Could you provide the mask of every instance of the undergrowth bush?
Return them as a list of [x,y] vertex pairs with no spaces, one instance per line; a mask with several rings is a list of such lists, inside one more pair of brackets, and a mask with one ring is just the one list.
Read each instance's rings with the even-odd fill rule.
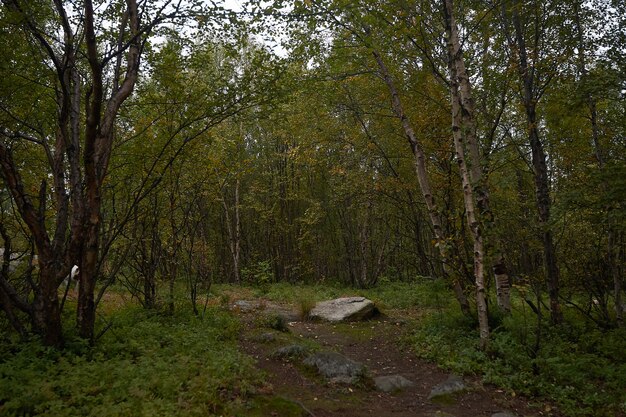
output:
[[336,284],[312,285],[297,285],[286,283],[276,283],[267,288],[263,288],[262,292],[258,294],[271,300],[286,302],[296,305],[305,305],[311,307],[310,303],[341,297],[358,295],[370,298],[381,308],[398,308],[421,307],[429,309],[448,309],[451,305],[450,297],[446,292],[445,280],[418,279],[418,283],[396,282],[390,282],[368,289],[357,289]]
[[603,332],[579,322],[570,323],[557,327],[551,327],[543,323],[537,345],[537,324],[535,318],[516,314],[502,319],[500,326],[493,331],[489,348],[485,353],[479,349],[479,337],[475,325],[453,310],[428,314],[410,338],[419,356],[437,362],[440,366],[458,373],[481,375],[486,382],[502,387],[513,393],[542,397],[555,402],[567,416],[615,416],[618,411],[626,412],[626,333],[623,329],[615,329]]
[[219,309],[211,310],[202,321],[191,314],[181,313],[167,315],[131,308],[111,316],[114,325],[92,349],[78,339],[69,340],[67,350],[59,351],[41,346],[38,342],[16,344],[0,343],[0,415],[87,416],[196,416],[219,415],[238,407],[240,402],[260,383],[259,374],[255,371],[250,358],[238,352],[236,342],[239,326],[233,318]]

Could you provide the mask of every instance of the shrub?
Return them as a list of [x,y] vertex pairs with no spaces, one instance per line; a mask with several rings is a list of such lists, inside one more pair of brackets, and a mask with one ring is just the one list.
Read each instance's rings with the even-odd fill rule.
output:
[[71,348],[64,351],[58,351],[42,347],[37,341],[21,344],[1,344],[0,350],[0,415],[120,416],[199,415],[213,415],[227,412],[253,392],[260,379],[250,359],[237,350],[236,339],[240,327],[233,318],[218,309],[213,309],[202,321],[191,314],[183,313],[167,316],[130,308],[111,317],[115,324],[93,349],[77,341],[70,342]]
[[441,366],[456,372],[480,375],[484,380],[516,393],[547,398],[555,402],[567,416],[614,416],[620,409],[623,413],[626,402],[626,358],[622,355],[626,348],[625,330],[621,329],[602,332],[577,323],[556,327],[542,325],[538,350],[536,346],[536,321],[520,313],[502,319],[501,326],[493,331],[489,349],[486,353],[479,349],[479,338],[474,326],[456,312],[448,311],[428,314],[410,338],[418,355],[436,362]]

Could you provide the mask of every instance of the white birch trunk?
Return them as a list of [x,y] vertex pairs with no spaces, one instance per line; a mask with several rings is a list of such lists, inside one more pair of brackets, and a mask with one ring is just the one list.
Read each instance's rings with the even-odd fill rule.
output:
[[440,216],[431,187],[426,168],[426,158],[422,148],[404,110],[399,94],[392,79],[388,69],[378,51],[373,49],[372,54],[376,61],[384,81],[387,86],[391,96],[393,113],[400,119],[403,129],[411,147],[414,157],[415,169],[422,194],[425,201],[437,243],[437,247],[441,256],[443,269],[446,276],[453,277],[453,288],[457,299],[464,314],[471,315],[471,311],[460,281],[452,272],[449,265],[449,254]]
[[[452,81],[458,89],[456,93],[459,106],[459,132],[464,138],[463,152],[469,151],[469,158],[465,162],[468,168],[470,182],[479,212],[477,218],[483,226],[483,230],[489,234],[493,226],[493,215],[490,208],[489,199],[489,189],[483,177],[483,169],[476,130],[475,110],[471,82],[466,69],[456,23],[454,17],[453,0],[444,0],[444,7],[447,20],[448,40],[448,52],[450,61],[450,72],[454,71],[457,79]],[[497,303],[500,309],[506,313],[510,313],[510,282],[502,253],[496,248],[492,261],[496,285]],[[493,246],[501,246],[497,244]]]

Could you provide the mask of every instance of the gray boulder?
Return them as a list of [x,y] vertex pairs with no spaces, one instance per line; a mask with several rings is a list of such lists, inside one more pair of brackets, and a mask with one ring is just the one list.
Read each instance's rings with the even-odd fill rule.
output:
[[332,322],[365,320],[373,316],[377,312],[373,302],[363,297],[346,297],[317,303],[315,307],[310,312],[309,316],[313,319],[319,319]]
[[386,376],[381,376],[374,378],[374,383],[376,387],[379,391],[387,392],[387,393],[391,392],[398,391],[414,386],[414,383],[400,375],[388,375]]
[[499,413],[495,413],[490,417],[518,417],[514,414],[509,412],[497,412]]
[[332,352],[320,352],[311,355],[304,360],[304,365],[315,368],[319,374],[332,382],[352,384],[358,382],[358,380],[365,376],[366,370],[365,366],[359,363],[353,361],[338,353]]
[[296,358],[304,356],[309,350],[305,347],[297,344],[292,344],[294,345],[290,345],[282,347],[273,352],[271,356],[278,359],[285,359]]
[[463,380],[459,377],[455,375],[450,375],[447,380],[435,386],[431,391],[427,399],[432,399],[445,396],[451,395],[465,391],[467,389],[466,385]]

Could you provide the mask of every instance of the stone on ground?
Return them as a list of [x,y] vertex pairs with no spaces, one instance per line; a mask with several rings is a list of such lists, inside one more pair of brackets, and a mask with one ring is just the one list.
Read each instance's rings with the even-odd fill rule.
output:
[[288,359],[302,357],[308,352],[307,348],[301,345],[294,344],[282,347],[273,352],[271,356],[275,358],[282,359]]
[[338,353],[332,352],[320,352],[311,355],[302,362],[308,366],[315,368],[319,374],[332,382],[351,384],[355,383],[365,375],[365,366],[359,363],[353,361]]
[[267,332],[261,334],[254,338],[254,340],[255,340],[262,343],[270,343],[276,341],[276,335],[273,333]]
[[447,380],[435,386],[431,391],[428,398],[429,399],[455,394],[466,390],[466,386],[463,380],[459,377],[455,375],[450,375]]
[[295,322],[300,321],[300,314],[295,311],[290,310],[282,308],[278,308],[274,311],[280,316],[287,322]]
[[363,297],[346,297],[317,303],[315,307],[310,312],[309,316],[313,319],[319,319],[332,322],[365,320],[371,317],[375,314],[376,310],[373,302]]
[[400,375],[388,375],[386,376],[381,376],[374,378],[374,383],[376,387],[379,391],[388,392],[386,393],[402,390],[406,388],[412,387],[414,383]]
[[260,304],[258,301],[238,300],[233,303],[232,308],[233,309],[245,313],[251,312],[260,308]]
[[490,417],[516,417],[516,415],[512,413],[508,412],[497,412],[499,413],[495,413]]

